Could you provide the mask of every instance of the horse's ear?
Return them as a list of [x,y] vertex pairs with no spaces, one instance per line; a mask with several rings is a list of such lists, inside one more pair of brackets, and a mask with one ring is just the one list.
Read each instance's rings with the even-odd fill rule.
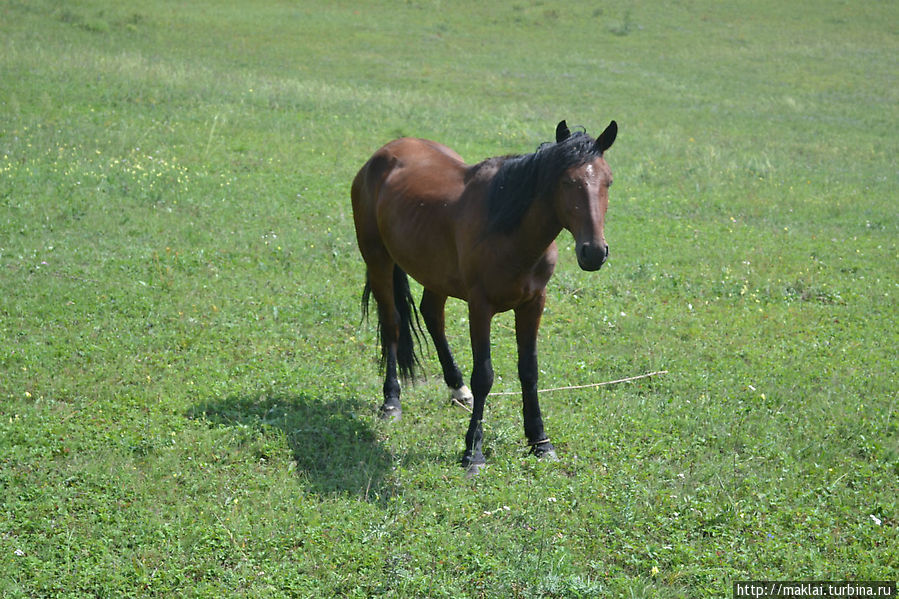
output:
[[612,120],[610,123],[600,136],[596,139],[596,146],[600,154],[604,153],[607,149],[611,147],[615,140],[617,135],[617,129],[618,129],[616,121]]
[[558,124],[556,128],[556,142],[559,143],[565,140],[570,136],[570,132],[568,128],[565,120],[561,120]]

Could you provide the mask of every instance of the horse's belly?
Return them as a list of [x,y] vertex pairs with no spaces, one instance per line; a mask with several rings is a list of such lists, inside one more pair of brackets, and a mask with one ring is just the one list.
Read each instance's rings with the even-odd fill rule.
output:
[[385,237],[385,244],[392,258],[405,272],[429,290],[448,296],[464,298],[464,286],[458,263],[457,253],[452,243],[448,243],[444,236],[433,234],[420,235],[408,233],[404,235],[391,235]]

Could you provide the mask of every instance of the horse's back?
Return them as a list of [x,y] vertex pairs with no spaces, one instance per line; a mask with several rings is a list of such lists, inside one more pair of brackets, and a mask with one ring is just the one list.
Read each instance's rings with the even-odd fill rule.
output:
[[449,147],[429,140],[414,138],[402,138],[387,144],[378,151],[373,158],[377,158],[380,162],[386,159],[391,167],[392,187],[401,191],[403,195],[418,198],[423,195],[441,194],[446,195],[458,195],[464,182],[464,174],[467,167],[461,157]]
[[464,177],[467,167],[461,157],[449,147],[429,140],[414,138],[400,138],[385,145],[375,152],[358,173],[353,184],[354,205],[366,200],[375,201],[381,199],[383,185],[388,185],[387,193],[419,200],[423,196],[443,195],[447,199],[454,195],[458,196],[464,186]]

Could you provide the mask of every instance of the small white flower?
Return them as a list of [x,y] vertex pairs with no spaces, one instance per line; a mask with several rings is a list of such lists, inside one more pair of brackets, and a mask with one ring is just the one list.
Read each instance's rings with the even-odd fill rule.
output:
[[878,526],[882,525],[882,520],[873,514],[871,514],[870,517],[873,522]]
[[25,552],[20,549],[16,549],[14,552],[15,555],[19,557],[23,557],[25,554]]

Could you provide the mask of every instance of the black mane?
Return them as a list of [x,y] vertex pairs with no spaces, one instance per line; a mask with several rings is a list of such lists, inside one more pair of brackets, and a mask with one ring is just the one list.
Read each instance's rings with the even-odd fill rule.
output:
[[552,194],[560,178],[567,169],[589,162],[602,155],[594,139],[585,133],[579,132],[558,143],[544,143],[534,153],[497,159],[489,159],[475,168],[494,161],[502,161],[490,184],[488,192],[488,232],[508,233],[514,231],[520,224],[526,212],[535,200]]

